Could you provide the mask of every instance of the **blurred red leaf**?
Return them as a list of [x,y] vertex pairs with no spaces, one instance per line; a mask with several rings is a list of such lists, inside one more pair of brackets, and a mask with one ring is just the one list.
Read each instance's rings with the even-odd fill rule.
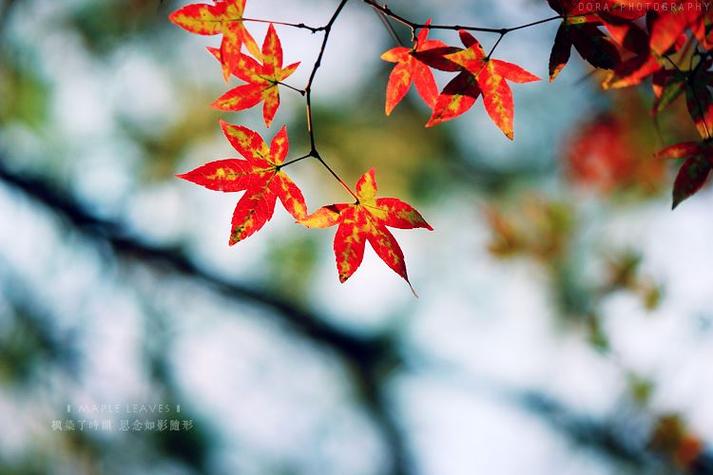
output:
[[633,188],[638,188],[645,192],[657,191],[665,175],[665,166],[661,161],[652,159],[651,154],[642,150],[629,123],[610,114],[603,114],[576,128],[576,132],[567,142],[564,149],[564,158],[569,179],[578,184],[588,187],[592,187],[604,193]]

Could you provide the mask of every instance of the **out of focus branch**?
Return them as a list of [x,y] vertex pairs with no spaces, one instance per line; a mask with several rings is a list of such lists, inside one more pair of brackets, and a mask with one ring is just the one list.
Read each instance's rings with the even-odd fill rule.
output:
[[[391,370],[404,364],[400,356],[397,343],[388,335],[369,337],[354,335],[331,324],[325,316],[263,290],[226,279],[203,268],[191,259],[181,248],[156,245],[129,233],[122,223],[100,217],[90,211],[81,203],[41,178],[28,177],[10,169],[0,158],[0,181],[46,208],[98,245],[108,245],[118,258],[153,266],[158,270],[167,270],[202,284],[235,301],[252,303],[270,310],[265,317],[286,325],[303,337],[336,354],[353,374],[365,407],[382,433],[392,461],[391,473],[395,475],[408,474],[416,471],[410,459],[404,433],[390,407],[385,384]],[[582,446],[592,449],[629,466],[646,469],[661,463],[646,447],[631,445],[615,425],[607,421],[593,421],[560,404],[547,396],[536,392],[506,390],[498,395],[537,414],[570,439]],[[710,456],[706,453],[698,460],[690,472],[699,475],[712,473]]]
[[118,222],[97,216],[76,200],[42,179],[25,176],[10,169],[0,159],[0,180],[41,204],[78,230],[86,237],[108,244],[118,256],[172,271],[211,287],[227,297],[269,308],[280,322],[287,323],[301,334],[342,354],[350,360],[361,361],[368,365],[381,357],[387,345],[378,338],[369,338],[353,335],[329,324],[327,318],[279,296],[261,289],[226,279],[208,271],[195,262],[179,247],[153,244],[128,232],[125,226]]
[[[437,356],[415,352],[408,361],[409,368],[414,374],[425,373],[439,378],[442,382],[467,394],[488,398],[513,405],[539,418],[577,447],[603,457],[617,465],[617,473],[640,473],[704,475],[713,475],[713,453],[705,446],[686,467],[680,466],[674,459],[651,444],[651,433],[640,425],[641,420],[632,412],[615,413],[606,417],[592,417],[559,401],[555,398],[539,390],[530,390],[513,387],[484,374],[475,374]],[[648,414],[655,418],[657,414]]]
[[273,319],[280,324],[285,324],[301,336],[338,355],[353,374],[367,410],[380,428],[393,460],[392,474],[397,475],[410,473],[401,434],[385,403],[382,380],[388,368],[399,364],[396,346],[389,335],[366,337],[350,333],[330,324],[327,317],[268,291],[224,278],[205,269],[193,260],[179,247],[157,245],[130,233],[122,223],[101,217],[93,213],[81,203],[42,178],[26,176],[9,168],[0,157],[0,180],[46,208],[89,239],[101,245],[105,244],[121,259],[154,266],[157,270],[168,270],[206,286],[235,301],[246,302],[268,309],[265,316]]

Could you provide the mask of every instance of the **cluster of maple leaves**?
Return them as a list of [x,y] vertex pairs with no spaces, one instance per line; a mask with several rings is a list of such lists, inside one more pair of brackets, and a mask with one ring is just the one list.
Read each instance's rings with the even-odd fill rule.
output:
[[654,116],[661,113],[680,97],[685,96],[689,114],[701,138],[700,142],[685,142],[668,147],[657,154],[657,158],[685,159],[675,180],[673,194],[673,208],[701,189],[707,180],[713,165],[713,149],[710,142],[713,137],[713,95],[710,89],[713,85],[713,11],[711,2],[696,0],[651,0],[644,2],[637,0],[605,0],[597,2],[583,2],[575,0],[548,0],[549,5],[563,17],[550,57],[550,79],[554,80],[567,63],[573,46],[584,59],[597,68],[610,70],[602,84],[604,89],[624,88],[639,85],[650,78],[655,99],[652,110]]
[[[356,184],[355,202],[323,206],[310,215],[301,190],[284,171],[289,150],[287,127],[283,126],[268,145],[258,132],[221,121],[221,126],[226,138],[242,158],[231,158],[208,163],[179,177],[216,191],[229,192],[245,191],[234,211],[229,243],[233,245],[256,233],[272,218],[277,200],[300,223],[310,228],[326,228],[338,225],[334,246],[340,281],[345,282],[361,265],[367,241],[388,266],[409,282],[403,252],[388,227],[405,229],[422,228],[432,229],[420,214],[408,204],[396,198],[377,198],[377,185],[373,169],[364,174]],[[299,62],[283,67],[282,45],[274,25],[270,23],[261,49],[245,27],[243,16],[246,0],[226,0],[207,4],[191,4],[171,13],[170,20],[188,31],[203,35],[222,34],[221,47],[208,49],[221,64],[225,80],[233,75],[245,83],[230,90],[212,104],[216,109],[227,111],[240,111],[262,104],[265,126],[270,127],[280,105],[279,87],[298,68]]]
[[[382,59],[395,64],[386,89],[386,115],[390,115],[413,85],[432,113],[425,126],[429,127],[456,118],[470,109],[482,95],[485,110],[495,125],[510,139],[514,139],[514,99],[509,83],[527,83],[540,80],[537,76],[514,64],[491,57],[500,41],[509,32],[555,20],[561,21],[549,60],[549,80],[554,81],[569,61],[572,47],[593,67],[609,71],[603,83],[604,89],[637,86],[651,77],[655,96],[654,115],[663,111],[678,97],[685,94],[689,112],[703,140],[674,145],[663,150],[658,157],[685,159],[674,185],[674,207],[703,187],[713,165],[713,70],[713,14],[701,0],[600,0],[591,3],[578,0],[546,0],[558,16],[521,27],[488,31],[500,33],[500,38],[488,54],[471,32],[455,27],[438,28],[457,30],[463,46],[454,46],[428,37],[432,29],[430,21],[422,25],[412,24],[413,46],[399,46],[384,53]],[[345,282],[361,265],[367,241],[385,263],[408,282],[403,253],[388,227],[405,229],[432,228],[414,208],[397,198],[378,198],[374,169],[361,176],[354,192],[345,185],[356,201],[325,206],[310,214],[301,191],[284,171],[289,150],[287,130],[283,125],[269,146],[258,133],[241,126],[220,122],[226,137],[242,157],[211,162],[179,177],[213,190],[228,192],[245,191],[234,212],[230,240],[231,246],[258,231],[271,219],[277,199],[296,221],[310,228],[325,228],[338,225],[334,246],[340,281]],[[223,111],[242,111],[262,104],[265,125],[270,128],[280,105],[280,86],[307,93],[285,83],[301,63],[283,66],[283,50],[275,25],[306,26],[244,18],[246,0],[216,0],[210,4],[190,4],[170,14],[170,20],[187,31],[202,35],[222,35],[221,48],[208,48],[220,63],[225,81],[234,76],[243,82],[217,99],[212,106]],[[246,27],[246,21],[270,23],[261,49]],[[439,92],[433,70],[456,74]],[[473,32],[489,29],[467,28]]]

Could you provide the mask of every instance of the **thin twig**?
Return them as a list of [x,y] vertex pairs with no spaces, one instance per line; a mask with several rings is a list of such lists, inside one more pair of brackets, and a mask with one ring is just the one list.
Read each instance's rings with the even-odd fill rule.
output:
[[[341,0],[336,10],[326,25],[320,30],[324,32],[324,37],[317,57],[304,90],[304,94],[306,102],[307,125],[310,143],[310,152],[308,156],[315,157],[358,203],[359,199],[351,188],[327,163],[319,153],[317,146],[314,124],[312,102],[312,89],[318,70],[320,69],[333,26],[343,9],[349,0]],[[288,163],[294,163],[300,160],[294,160]]]
[[278,84],[294,91],[298,93],[303,96],[306,94],[306,91],[302,89],[297,88],[281,81],[277,81],[276,84]]
[[[375,12],[391,36],[394,41],[401,46],[405,46],[405,44],[392,24],[388,16],[382,11],[372,6]],[[412,38],[412,42],[416,39]]]
[[464,30],[489,33],[495,33],[503,35],[507,33],[539,25],[557,20],[562,19],[561,15],[554,16],[524,24],[508,28],[494,28],[453,24],[446,25],[442,24],[425,24],[412,21],[392,11],[387,5],[383,5],[375,0],[363,0],[363,2],[382,12],[390,18],[408,27],[412,30],[424,29],[435,30],[454,30],[452,31]]
[[250,18],[243,18],[239,21],[248,22],[261,23],[278,25],[296,28],[301,29],[305,29],[310,31],[314,34],[324,30],[324,26],[319,27],[315,27],[307,25],[303,23],[293,23],[280,21],[266,20]]

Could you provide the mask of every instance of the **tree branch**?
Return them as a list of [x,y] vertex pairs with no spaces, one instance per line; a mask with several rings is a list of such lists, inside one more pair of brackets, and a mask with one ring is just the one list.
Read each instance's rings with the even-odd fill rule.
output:
[[197,264],[180,247],[170,247],[153,244],[128,233],[121,223],[103,218],[92,213],[76,200],[40,178],[28,177],[14,171],[6,165],[6,161],[0,155],[0,181],[46,208],[95,243],[107,245],[118,258],[169,271],[203,285],[234,301],[251,303],[269,310],[266,316],[296,332],[300,336],[337,355],[353,375],[365,408],[373,417],[381,432],[393,460],[393,475],[407,474],[404,450],[405,444],[387,408],[380,405],[384,402],[384,389],[381,383],[386,368],[398,365],[400,359],[396,351],[397,346],[389,333],[373,337],[357,336],[332,325],[327,317],[267,291],[229,280],[208,271]]

